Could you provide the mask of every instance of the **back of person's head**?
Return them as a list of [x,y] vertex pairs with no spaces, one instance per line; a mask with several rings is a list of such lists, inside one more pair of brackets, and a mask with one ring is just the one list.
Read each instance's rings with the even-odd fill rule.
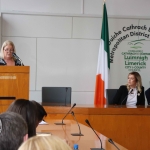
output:
[[21,115],[25,120],[28,126],[28,137],[31,137],[36,135],[36,121],[37,123],[36,119],[37,117],[36,112],[37,114],[35,106],[31,101],[23,99],[17,99],[19,100],[15,100],[9,107],[7,111],[11,112],[15,112]]
[[64,141],[58,137],[53,135],[49,135],[41,134],[38,136],[36,136],[29,139],[21,145],[19,149],[17,150],[72,150],[68,144]]
[[35,105],[37,114],[37,126],[39,123],[40,122],[44,119],[43,118],[47,116],[47,114],[45,110],[42,105],[41,105],[37,102],[32,100],[31,102]]
[[27,137],[28,130],[27,125],[25,121],[19,114],[11,112],[7,112],[0,114],[0,150],[17,150],[22,143],[23,141],[27,140],[28,136]]

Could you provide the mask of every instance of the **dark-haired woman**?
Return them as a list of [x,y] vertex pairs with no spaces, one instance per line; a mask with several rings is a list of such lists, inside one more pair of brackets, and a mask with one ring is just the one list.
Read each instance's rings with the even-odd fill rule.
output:
[[28,126],[28,136],[29,138],[36,135],[36,127],[37,127],[39,123],[44,117],[45,116],[47,116],[47,114],[43,107],[41,106],[43,105],[41,105],[35,101],[31,101],[24,99],[17,99],[19,100],[15,100],[9,107],[7,111],[11,112],[15,112],[21,115],[25,120]]

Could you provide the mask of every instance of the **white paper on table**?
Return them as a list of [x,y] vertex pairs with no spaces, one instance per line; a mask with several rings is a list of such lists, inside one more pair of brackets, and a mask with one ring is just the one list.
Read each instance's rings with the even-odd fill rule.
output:
[[40,125],[42,125],[49,124],[43,120],[38,124]]

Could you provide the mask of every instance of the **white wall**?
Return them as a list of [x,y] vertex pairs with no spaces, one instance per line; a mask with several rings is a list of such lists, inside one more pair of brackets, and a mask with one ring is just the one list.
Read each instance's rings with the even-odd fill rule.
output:
[[[23,60],[24,64],[30,66],[30,98],[35,100],[41,103],[41,86],[72,86],[72,103],[76,102],[78,104],[93,104],[95,84],[95,79],[97,64],[97,60],[101,30],[102,0],[29,0],[1,0],[1,26],[2,42],[7,39],[12,40],[15,44],[18,56]],[[108,1],[106,0],[107,10],[109,17],[109,25],[110,37],[115,32],[121,30],[123,26],[128,26],[132,24],[138,25],[143,23],[150,24],[150,9],[149,11],[150,1],[146,0],[114,0]],[[138,39],[140,37],[131,37],[121,43],[116,53],[114,62],[111,66],[111,77],[110,88],[117,88],[122,84],[126,83],[127,73],[129,72],[122,67],[124,62],[121,59],[119,50],[125,51],[127,41]],[[143,80],[143,84],[147,89],[149,86],[149,80],[146,74],[148,74],[148,68],[141,72]],[[150,43],[148,38],[144,48],[149,52]],[[117,66],[119,61],[121,65]],[[110,49],[112,48],[113,44],[111,44]],[[123,72],[119,68],[123,68]],[[147,64],[150,64],[149,60]]]

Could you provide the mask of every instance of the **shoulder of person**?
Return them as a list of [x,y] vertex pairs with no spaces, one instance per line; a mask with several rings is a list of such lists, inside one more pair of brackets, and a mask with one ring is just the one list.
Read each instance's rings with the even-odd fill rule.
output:
[[15,62],[16,66],[21,66],[21,61],[18,59],[16,59]]
[[4,59],[0,58],[0,64],[2,65],[6,65],[6,61],[5,63]]
[[127,89],[127,86],[125,85],[121,85],[119,89]]
[[142,86],[142,90],[144,90],[144,86]]

